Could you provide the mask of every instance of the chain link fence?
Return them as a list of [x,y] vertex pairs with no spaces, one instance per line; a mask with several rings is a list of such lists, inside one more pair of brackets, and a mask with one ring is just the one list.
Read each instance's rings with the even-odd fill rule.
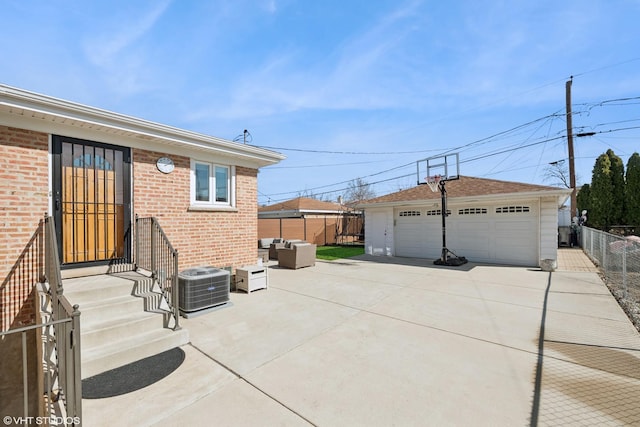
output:
[[603,275],[607,286],[640,331],[640,239],[634,236],[628,237],[623,237],[582,226],[581,231],[581,245],[583,250],[598,267]]

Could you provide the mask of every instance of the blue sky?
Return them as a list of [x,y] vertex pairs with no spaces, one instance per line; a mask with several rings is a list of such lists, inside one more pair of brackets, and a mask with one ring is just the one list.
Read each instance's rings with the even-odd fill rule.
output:
[[379,196],[415,185],[415,161],[449,151],[459,151],[462,175],[545,184],[545,169],[550,162],[566,159],[565,82],[572,76],[573,124],[576,132],[598,132],[593,136],[575,139],[577,183],[589,182],[596,156],[611,148],[625,161],[640,145],[640,0],[501,1],[497,0],[366,0],[94,1],[43,1],[3,0],[0,17],[2,61],[0,83],[231,140],[248,129],[251,144],[271,148],[288,156],[286,160],[259,173],[259,203],[274,203],[308,193],[335,200],[351,180],[361,177]]

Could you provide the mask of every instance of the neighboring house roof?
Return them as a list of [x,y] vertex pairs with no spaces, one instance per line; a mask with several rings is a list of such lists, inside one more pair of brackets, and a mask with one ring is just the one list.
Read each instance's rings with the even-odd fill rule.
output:
[[[461,201],[472,201],[476,200],[524,197],[546,197],[557,196],[560,206],[571,193],[570,189],[515,182],[505,181],[464,176],[457,180],[447,181],[445,187],[448,199],[461,199]],[[412,188],[361,202],[358,206],[359,208],[414,204],[420,204],[428,200],[440,200],[441,196],[440,190],[434,192],[426,185],[419,185]]]
[[95,138],[98,133],[104,141],[116,144],[124,138],[130,141],[132,146],[180,155],[186,149],[198,152],[205,152],[216,156],[234,159],[234,164],[248,167],[257,168],[277,163],[286,158],[282,154],[272,151],[215,137],[176,128],[161,124],[35,93],[0,84],[0,125],[23,128],[46,133],[57,133],[66,136],[87,139]]
[[299,197],[294,199],[267,206],[259,207],[258,212],[259,218],[276,217],[299,217],[305,214],[331,214],[335,215],[344,213],[351,210],[344,206],[336,203],[318,200],[311,198]]

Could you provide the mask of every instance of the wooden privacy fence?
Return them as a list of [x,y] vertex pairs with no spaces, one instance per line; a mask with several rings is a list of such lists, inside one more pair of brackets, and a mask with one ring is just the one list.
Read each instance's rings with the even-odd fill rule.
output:
[[349,244],[360,243],[364,242],[364,223],[363,216],[359,214],[351,214],[347,215],[331,215],[295,218],[258,218],[258,238],[271,238],[298,239],[319,245]]

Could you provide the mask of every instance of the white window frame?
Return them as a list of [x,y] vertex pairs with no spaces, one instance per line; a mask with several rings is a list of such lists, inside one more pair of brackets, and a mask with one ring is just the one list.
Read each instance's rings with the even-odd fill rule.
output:
[[[236,204],[236,193],[235,195],[236,179],[235,166],[193,159],[191,159],[190,176],[190,203],[192,207],[215,208],[234,208]],[[196,164],[206,165],[209,169],[209,200],[196,200]],[[215,173],[216,167],[227,169],[228,173],[227,184],[227,202],[222,202],[216,201],[216,178]]]

